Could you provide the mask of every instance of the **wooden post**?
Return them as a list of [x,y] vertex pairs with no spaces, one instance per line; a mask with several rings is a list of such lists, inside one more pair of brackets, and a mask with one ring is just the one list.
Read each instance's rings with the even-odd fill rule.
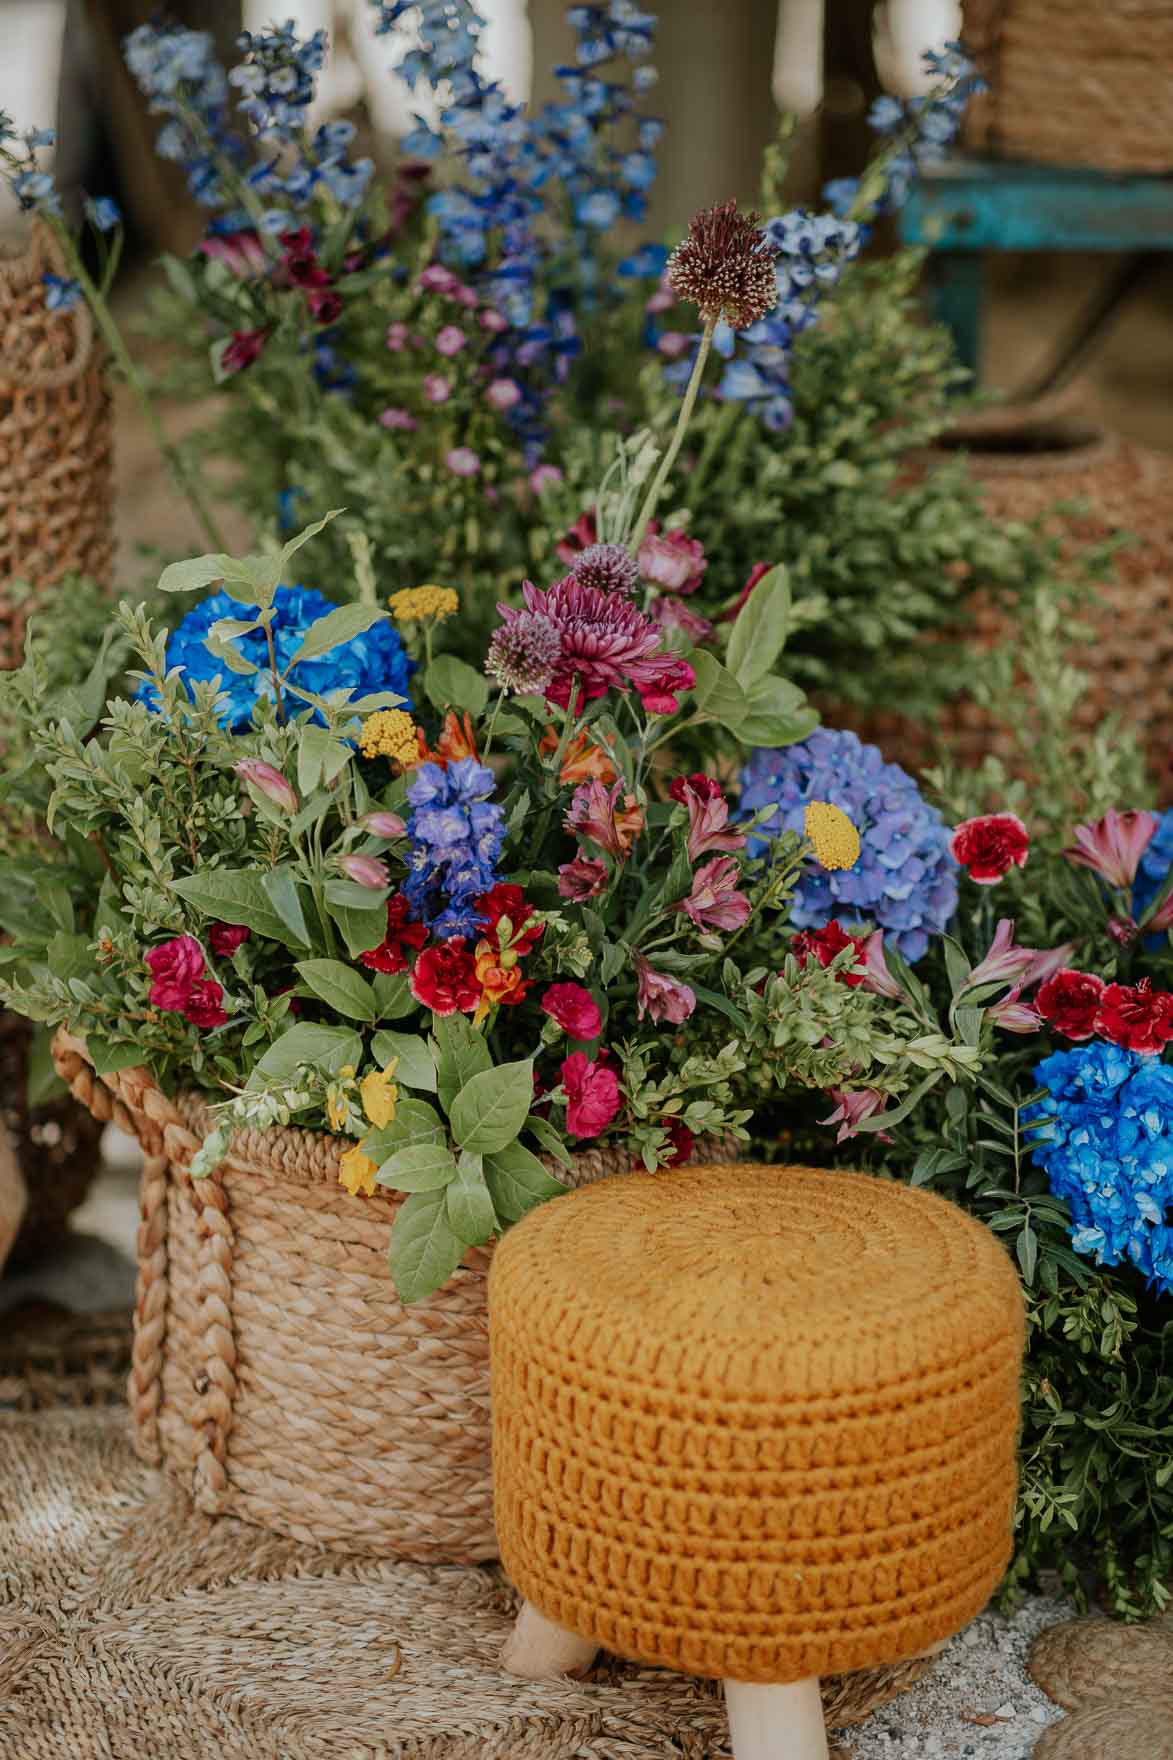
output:
[[793,1684],[762,1684],[725,1680],[724,1687],[730,1727],[731,1743],[735,1760],[828,1760],[828,1747],[818,1679],[813,1677]]
[[502,1650],[501,1663],[506,1671],[527,1679],[540,1680],[563,1674],[578,1675],[585,1673],[593,1661],[599,1647],[594,1641],[580,1636],[547,1619],[527,1600],[522,1605],[511,1633]]

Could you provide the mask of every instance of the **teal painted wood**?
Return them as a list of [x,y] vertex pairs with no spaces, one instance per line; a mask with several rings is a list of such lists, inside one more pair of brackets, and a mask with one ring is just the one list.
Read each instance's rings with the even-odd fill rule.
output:
[[993,160],[958,159],[925,169],[899,219],[902,241],[946,252],[1015,251],[1173,251],[1173,179],[1051,169]]

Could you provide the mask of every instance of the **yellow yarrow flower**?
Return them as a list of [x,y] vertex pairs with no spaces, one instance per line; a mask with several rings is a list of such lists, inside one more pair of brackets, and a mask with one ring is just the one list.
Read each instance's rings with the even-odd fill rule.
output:
[[397,1087],[392,1079],[396,1071],[399,1059],[393,1057],[384,1069],[370,1071],[359,1084],[359,1091],[365,1116],[374,1127],[381,1128],[391,1123],[395,1119],[398,1095]]
[[860,857],[861,845],[859,833],[847,815],[833,804],[821,801],[811,801],[806,807],[804,815],[804,829],[819,864],[829,870],[851,869]]
[[364,721],[360,736],[360,749],[365,758],[387,757],[408,768],[419,760],[417,729],[410,715],[399,709],[378,710]]
[[403,589],[391,595],[388,602],[396,620],[402,623],[430,620],[440,622],[457,612],[459,605],[458,595],[454,589],[432,584],[426,584],[415,588]]
[[360,1145],[356,1145],[341,1155],[339,1167],[339,1181],[353,1197],[361,1191],[368,1196],[375,1192],[375,1178],[379,1165],[365,1153]]

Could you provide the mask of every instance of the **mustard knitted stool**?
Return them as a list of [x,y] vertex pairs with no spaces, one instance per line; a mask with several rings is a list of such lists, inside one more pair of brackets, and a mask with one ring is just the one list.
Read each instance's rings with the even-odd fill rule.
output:
[[526,1601],[502,1662],[530,1676],[583,1668],[602,1644],[623,1657],[723,1680],[738,1760],[826,1755],[817,1676],[901,1661],[936,1647],[982,1609],[1009,1561],[1024,1318],[1017,1274],[989,1230],[940,1197],[855,1173],[740,1164],[616,1178],[562,1197],[531,1214],[497,1246],[489,1281],[496,1526],[502,1561]]

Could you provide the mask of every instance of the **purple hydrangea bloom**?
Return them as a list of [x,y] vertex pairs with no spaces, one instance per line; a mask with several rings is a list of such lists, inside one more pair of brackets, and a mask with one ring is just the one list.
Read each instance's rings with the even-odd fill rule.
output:
[[831,872],[811,863],[801,875],[792,900],[791,920],[798,928],[817,928],[835,917],[848,927],[879,926],[908,961],[917,961],[927,951],[931,938],[942,933],[957,903],[957,866],[949,851],[949,832],[939,812],[924,801],[914,780],[898,765],[885,762],[877,747],[862,744],[853,732],[819,728],[802,743],[779,749],[755,749],[741,773],[741,817],[768,807],[774,810],[749,838],[750,855],[762,855],[775,835],[788,830],[803,835],[805,807],[810,801],[826,801],[846,812],[861,836],[861,855],[852,869]]
[[1072,1210],[1072,1248],[1109,1266],[1131,1261],[1161,1293],[1173,1293],[1173,1227],[1165,1220],[1173,1203],[1173,1069],[1156,1059],[1097,1041],[1052,1055],[1033,1069],[1035,1081],[1049,1090],[1045,1098],[1023,1112],[1025,1122],[1044,1121],[1032,1137],[1031,1157],[1046,1173],[1052,1190]]

